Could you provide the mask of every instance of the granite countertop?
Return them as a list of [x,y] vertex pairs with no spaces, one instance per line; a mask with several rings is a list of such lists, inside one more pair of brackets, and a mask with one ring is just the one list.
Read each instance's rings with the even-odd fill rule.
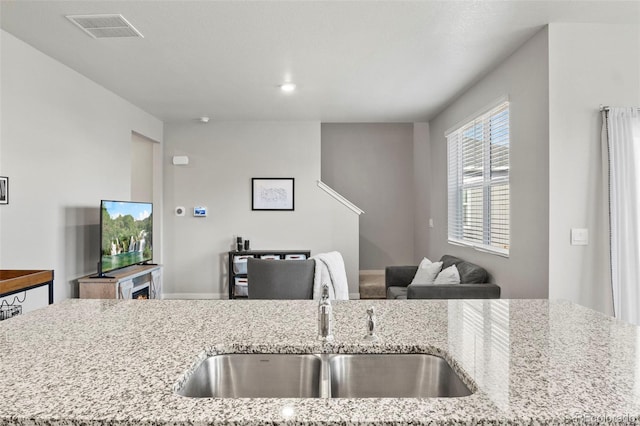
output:
[[[184,301],[158,300],[144,301],[68,300],[0,323],[0,424],[72,425],[179,424],[413,424],[637,424],[640,420],[640,329],[571,303],[540,300],[484,300],[466,301],[388,300],[334,302],[335,343],[322,345],[316,338],[316,301]],[[456,398],[397,399],[387,398],[346,399],[188,398],[175,395],[173,388],[203,355],[224,352],[280,352],[309,353],[416,352],[442,355],[478,389],[471,396]],[[381,340],[375,344],[364,340],[367,307],[373,305],[376,309]]]

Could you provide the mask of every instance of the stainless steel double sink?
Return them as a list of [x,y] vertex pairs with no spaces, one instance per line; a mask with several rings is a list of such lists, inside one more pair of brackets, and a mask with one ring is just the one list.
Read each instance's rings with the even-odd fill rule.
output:
[[403,398],[458,397],[467,396],[473,393],[443,358],[426,354],[234,354],[212,355],[203,361],[189,377],[177,393],[187,397],[242,398]]

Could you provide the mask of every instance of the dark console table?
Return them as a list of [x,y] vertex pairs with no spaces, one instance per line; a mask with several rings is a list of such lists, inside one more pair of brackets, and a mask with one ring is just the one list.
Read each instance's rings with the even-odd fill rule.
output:
[[228,271],[229,299],[242,298],[246,298],[246,294],[248,283],[246,269],[246,257],[278,260],[297,259],[308,259],[310,256],[310,250],[246,250],[244,251],[230,251],[228,254]]
[[5,297],[17,293],[46,285],[48,285],[48,303],[53,305],[54,295],[53,290],[54,270],[0,270],[0,297]]

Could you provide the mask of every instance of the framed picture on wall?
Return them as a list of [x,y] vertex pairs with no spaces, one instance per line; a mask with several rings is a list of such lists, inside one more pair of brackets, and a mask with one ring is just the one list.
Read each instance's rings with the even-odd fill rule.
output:
[[9,178],[7,177],[0,176],[0,204],[8,204],[9,198],[8,190],[10,189],[8,187],[9,183]]
[[273,211],[294,211],[294,178],[252,178],[252,210]]

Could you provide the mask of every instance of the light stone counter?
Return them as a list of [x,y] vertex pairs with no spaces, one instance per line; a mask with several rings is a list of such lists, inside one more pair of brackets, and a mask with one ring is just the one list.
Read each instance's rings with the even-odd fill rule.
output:
[[[236,424],[386,424],[638,424],[640,417],[640,329],[570,303],[536,300],[450,301],[350,301],[334,303],[336,343],[323,347],[316,338],[316,301],[127,301],[71,300],[0,322],[0,424],[21,425]],[[173,388],[204,354],[223,352],[419,352],[443,355],[453,367],[473,382],[474,394],[464,398],[388,399],[239,399],[186,398],[174,395]],[[377,309],[380,343],[364,342],[366,308],[372,304]]]

